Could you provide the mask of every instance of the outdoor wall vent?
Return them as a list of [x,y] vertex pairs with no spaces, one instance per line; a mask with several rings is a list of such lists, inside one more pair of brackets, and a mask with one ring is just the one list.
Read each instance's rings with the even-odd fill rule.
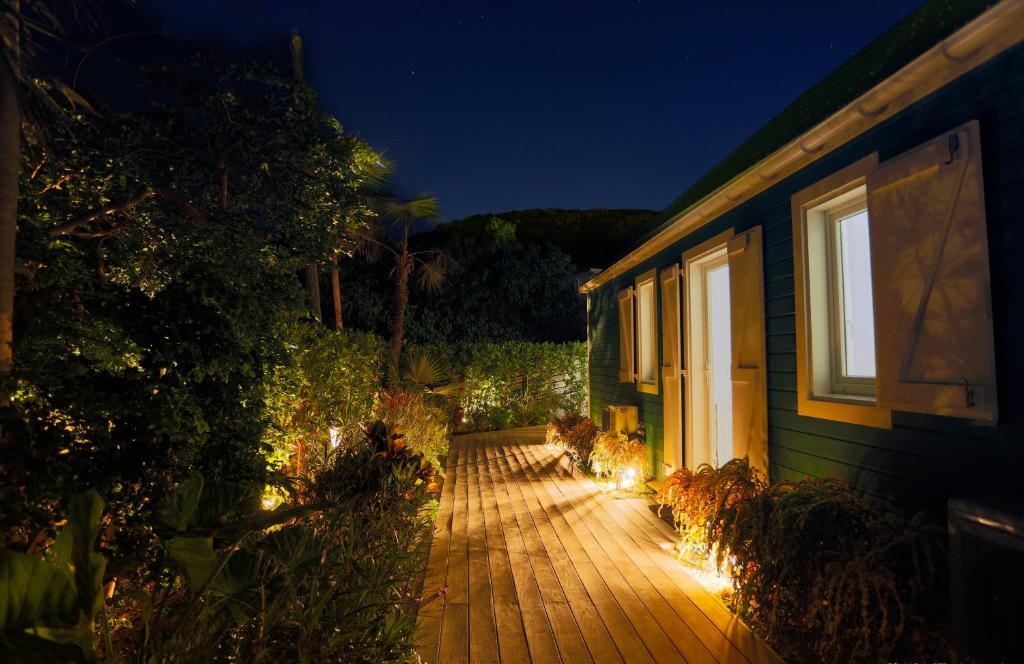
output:
[[971,501],[953,499],[949,502],[948,519],[950,545],[951,597],[954,634],[959,655],[965,662],[1012,662],[1024,652],[1024,604],[1020,601],[1024,593],[1024,506],[984,504]]
[[636,406],[622,405],[606,405],[603,412],[602,428],[608,431],[614,431],[629,435],[637,432],[639,427],[638,410]]

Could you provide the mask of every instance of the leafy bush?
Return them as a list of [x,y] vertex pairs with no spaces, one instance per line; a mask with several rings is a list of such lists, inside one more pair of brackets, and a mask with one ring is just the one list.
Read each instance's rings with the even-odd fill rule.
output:
[[591,419],[576,413],[567,413],[557,417],[549,423],[547,431],[547,442],[556,446],[568,455],[574,463],[584,469],[591,467],[591,456],[598,430]]
[[887,507],[858,495],[849,485],[833,480],[809,479],[771,484],[744,459],[733,459],[717,470],[705,464],[695,473],[683,468],[668,478],[658,494],[659,503],[670,506],[683,539],[683,555],[698,566],[710,560],[733,577],[735,592],[731,600],[734,610],[764,633],[784,655],[795,660],[848,661],[893,661],[949,658],[948,641],[941,626],[946,624],[944,531],[928,526],[921,515],[909,520]]
[[644,481],[647,458],[647,454],[644,442],[615,431],[602,431],[597,435],[590,458],[590,466],[598,477],[608,476],[615,479],[617,484],[623,483],[630,484]]
[[279,334],[287,351],[286,359],[268,375],[265,400],[271,424],[264,437],[272,450],[271,467],[279,467],[290,462],[297,453],[305,457],[299,467],[324,461],[334,446],[360,438],[362,424],[375,417],[383,375],[383,341],[376,336],[358,331],[332,331],[304,321],[292,321],[281,324]]
[[450,435],[446,411],[438,405],[429,403],[428,398],[421,392],[407,391],[393,387],[383,391],[377,411],[377,417],[388,425],[390,429],[405,436],[408,445],[415,451],[421,454],[440,469],[440,458],[447,455]]
[[[6,662],[83,661],[101,650],[110,659],[157,662],[226,661],[373,662],[406,660],[411,654],[419,580],[425,561],[430,527],[426,486],[430,465],[379,422],[369,428],[365,442],[342,450],[304,486],[301,501],[269,511],[261,508],[259,485],[207,480],[197,474],[170,490],[151,512],[151,523],[160,540],[162,555],[145,565],[135,558],[114,559],[97,552],[103,503],[93,491],[72,498],[69,520],[44,558],[0,550],[0,576],[25,592],[0,595],[0,615],[7,615],[0,634],[0,654]],[[116,588],[115,594],[107,601],[101,589]],[[98,623],[103,638],[93,633]]]
[[546,423],[554,415],[561,412],[579,412],[585,399],[586,345],[579,343],[536,343],[513,341],[434,345],[423,347],[428,354],[440,360],[448,369],[448,373],[462,388],[457,397],[457,403],[468,429],[485,430]]

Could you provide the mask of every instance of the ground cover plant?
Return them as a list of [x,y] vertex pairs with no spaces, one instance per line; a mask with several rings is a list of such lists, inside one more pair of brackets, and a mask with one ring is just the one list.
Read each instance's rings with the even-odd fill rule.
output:
[[922,515],[907,519],[892,507],[861,496],[843,482],[807,478],[798,482],[770,483],[744,459],[733,459],[717,469],[705,464],[695,472],[682,468],[667,479],[658,493],[658,502],[671,510],[682,539],[681,556],[696,567],[717,569],[732,577],[734,589],[729,602],[733,609],[772,643],[782,655],[794,661],[935,661],[949,659],[945,530],[929,525]]

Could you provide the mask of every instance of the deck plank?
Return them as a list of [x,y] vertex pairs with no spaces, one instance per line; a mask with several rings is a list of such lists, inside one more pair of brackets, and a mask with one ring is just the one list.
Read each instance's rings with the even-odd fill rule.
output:
[[448,595],[421,608],[416,631],[417,651],[424,662],[526,663],[573,662],[776,664],[782,660],[716,599],[695,582],[674,559],[672,548],[679,537],[647,507],[645,500],[613,500],[586,477],[569,473],[561,453],[543,443],[544,428],[536,428],[460,436],[453,441],[423,588],[426,597],[447,584]]

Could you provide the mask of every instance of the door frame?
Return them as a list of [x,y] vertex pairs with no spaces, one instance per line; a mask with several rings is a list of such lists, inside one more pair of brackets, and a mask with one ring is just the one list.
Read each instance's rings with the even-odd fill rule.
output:
[[706,313],[704,303],[704,284],[703,273],[710,267],[728,263],[728,243],[735,233],[731,228],[688,250],[682,254],[685,293],[683,321],[685,366],[687,370],[685,384],[685,431],[684,460],[687,467],[695,471],[701,464],[712,462],[713,456],[710,446],[707,395],[708,389],[703,368],[696,365],[695,349],[705,347]]

